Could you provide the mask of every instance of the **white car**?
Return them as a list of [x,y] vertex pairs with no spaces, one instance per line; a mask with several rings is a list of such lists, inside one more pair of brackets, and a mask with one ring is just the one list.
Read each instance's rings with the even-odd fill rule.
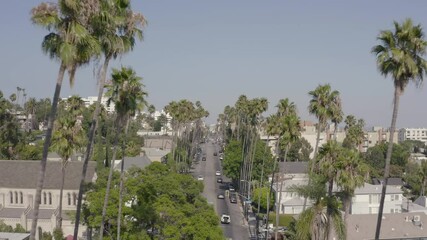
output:
[[221,223],[226,224],[230,224],[231,220],[231,219],[229,215],[223,214],[221,217]]
[[220,171],[216,171],[215,175],[217,176],[221,176],[221,172]]
[[197,179],[197,180],[202,181],[204,180],[203,176],[201,175],[199,175]]

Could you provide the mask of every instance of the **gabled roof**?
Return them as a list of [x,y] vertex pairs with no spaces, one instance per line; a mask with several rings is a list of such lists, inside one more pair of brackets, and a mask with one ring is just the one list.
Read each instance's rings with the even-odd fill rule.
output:
[[[125,157],[124,166],[124,171],[125,171],[132,167],[144,168],[149,165],[151,164],[151,160],[146,156],[138,156],[136,157]],[[121,160],[118,161],[116,160],[119,163],[117,164],[116,164],[114,168],[117,170],[120,170],[121,164]]]
[[24,213],[26,209],[24,208],[4,208],[0,210],[0,219],[7,218],[20,218],[23,213]]
[[[404,184],[403,180],[400,178],[388,178],[387,185],[394,186],[403,186]],[[373,178],[372,180],[372,184],[377,185],[381,185],[383,181],[383,179]]]
[[[40,161],[24,160],[0,160],[0,188],[12,188],[17,189],[21,188],[26,189],[36,189],[40,166]],[[68,162],[66,168],[64,189],[69,190],[74,190],[79,189],[81,175],[82,175],[83,162]],[[43,189],[60,189],[61,179],[61,170],[62,162],[53,162],[47,161],[46,166],[46,172]],[[86,181],[89,182],[94,178],[96,162],[89,162],[86,175]]]
[[292,174],[304,174],[308,173],[308,162],[279,162],[279,167],[281,172],[282,171],[283,173]]
[[414,203],[424,207],[427,207],[427,197],[425,196],[421,196],[417,198],[414,202]]
[[[364,186],[357,188],[356,189],[354,194],[356,195],[361,194],[381,194],[382,189],[381,185],[374,185],[367,183],[365,183]],[[386,190],[386,194],[401,194],[404,192],[400,189],[395,187],[387,187]]]
[[0,239],[15,240],[25,240],[29,239],[30,233],[14,233],[4,232],[0,232]]

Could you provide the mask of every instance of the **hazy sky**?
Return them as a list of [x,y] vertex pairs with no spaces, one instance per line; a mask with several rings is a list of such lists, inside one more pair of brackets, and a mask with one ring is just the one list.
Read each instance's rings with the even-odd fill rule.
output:
[[[162,108],[172,100],[187,99],[194,101],[199,100],[211,114],[208,120],[213,123],[225,105],[234,105],[239,95],[244,94],[250,98],[265,97],[269,100],[269,113],[276,111],[275,106],[279,99],[287,97],[296,103],[302,119],[315,120],[306,112],[309,100],[308,91],[315,89],[319,84],[330,83],[332,88],[341,92],[345,114],[352,114],[365,120],[368,126],[389,126],[392,109],[393,85],[390,78],[386,79],[378,73],[374,56],[370,51],[380,30],[391,29],[393,20],[401,21],[408,17],[427,28],[427,1],[370,1],[305,1],[213,0],[209,1],[191,0],[133,0],[133,9],[144,14],[149,23],[144,31],[145,39],[137,45],[134,51],[113,62],[112,66],[132,66],[142,78],[149,94],[148,101],[158,109]],[[16,91],[17,86],[25,88],[28,96],[39,98],[52,97],[59,65],[41,52],[41,42],[47,31],[30,23],[30,9],[42,1],[21,1],[6,1],[0,9],[0,73],[0,88],[6,97]],[[427,96],[425,87],[417,90],[412,83],[401,99],[398,127],[427,127],[427,115],[426,108]],[[92,64],[78,71],[73,89],[65,79],[61,96],[66,97],[75,93],[83,97],[97,95],[97,82],[93,75],[96,65]]]

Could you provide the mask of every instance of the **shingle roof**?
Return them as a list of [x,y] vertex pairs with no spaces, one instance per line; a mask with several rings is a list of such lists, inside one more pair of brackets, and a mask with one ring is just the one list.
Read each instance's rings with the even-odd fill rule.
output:
[[[400,178],[388,178],[387,185],[396,186],[403,186],[403,184],[404,184],[402,179]],[[384,179],[373,178],[372,180],[372,184],[377,185],[381,185],[381,183],[383,180]]]
[[30,233],[14,233],[4,232],[0,232],[0,239],[17,240],[24,240],[29,239]]
[[[55,212],[55,209],[39,209],[39,212],[38,219],[51,219]],[[29,219],[33,219],[34,214],[34,210],[30,210],[27,215],[28,220]]]
[[27,209],[23,208],[4,208],[0,210],[0,218],[20,218],[23,213]]
[[[376,193],[380,194],[382,190],[382,189],[381,185],[374,185],[367,183],[365,183],[363,187],[357,188],[356,187],[355,194],[367,194]],[[400,189],[395,187],[387,187],[386,189],[386,193],[389,194],[395,194],[393,193],[400,194],[404,192]]]
[[279,165],[280,171],[290,174],[304,174],[308,172],[308,162],[280,162]]
[[414,203],[424,207],[427,207],[427,197],[425,196],[421,196],[415,200]]
[[[413,239],[427,236],[427,228],[423,228],[422,225],[427,223],[427,214],[418,212],[416,213],[406,213],[384,214],[382,222],[380,238],[383,239]],[[347,240],[359,240],[372,239],[374,238],[377,219],[377,214],[356,214],[348,216],[348,233]],[[413,221],[414,216],[419,216],[421,221],[417,222]]]
[[[151,164],[151,160],[148,157],[144,156],[138,156],[136,157],[125,157],[124,165],[124,169],[125,171],[134,166],[140,168],[144,168],[149,165]],[[119,170],[120,168],[121,161],[117,161],[119,162],[114,168]]]
[[[0,187],[11,188],[23,188],[32,189],[36,188],[37,181],[40,167],[40,161],[22,160],[0,160]],[[82,173],[83,162],[68,162],[66,169],[64,188],[68,190],[73,189],[79,189],[81,175]],[[61,180],[61,162],[50,162],[48,161],[46,165],[46,173],[44,183],[44,189],[59,189]],[[86,181],[90,181],[94,178],[96,162],[89,162],[86,175]]]

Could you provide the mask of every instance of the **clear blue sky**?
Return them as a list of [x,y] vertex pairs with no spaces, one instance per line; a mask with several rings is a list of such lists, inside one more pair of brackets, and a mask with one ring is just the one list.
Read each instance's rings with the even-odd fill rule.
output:
[[[214,122],[225,105],[234,105],[239,95],[244,94],[250,98],[267,97],[269,101],[269,113],[274,112],[278,100],[287,97],[296,103],[302,119],[315,120],[307,111],[309,97],[307,93],[323,83],[330,83],[333,88],[341,92],[345,114],[352,114],[365,120],[368,126],[389,126],[392,108],[393,85],[391,79],[386,79],[377,72],[374,55],[369,52],[376,43],[376,37],[381,29],[391,29],[393,20],[401,21],[408,17],[421,24],[427,33],[427,1],[394,1],[390,0],[374,1],[299,1],[219,0],[211,1],[189,0],[133,0],[133,8],[146,16],[148,24],[145,30],[145,40],[137,44],[135,51],[115,61],[112,66],[132,66],[143,79],[149,94],[148,101],[160,109],[172,100],[187,99],[193,101],[200,100],[210,113],[209,122]],[[51,60],[42,53],[40,46],[46,31],[30,23],[30,9],[41,1],[6,1],[0,10],[0,54],[0,88],[7,97],[15,91],[17,86],[25,88],[28,96],[37,98],[52,97],[59,63]],[[425,87],[420,89],[410,85],[401,99],[398,127],[427,127],[427,114],[425,107],[427,96]],[[76,76],[75,86],[71,89],[68,82],[64,81],[61,97],[77,94],[83,97],[96,94],[97,90],[93,64],[79,71]]]

